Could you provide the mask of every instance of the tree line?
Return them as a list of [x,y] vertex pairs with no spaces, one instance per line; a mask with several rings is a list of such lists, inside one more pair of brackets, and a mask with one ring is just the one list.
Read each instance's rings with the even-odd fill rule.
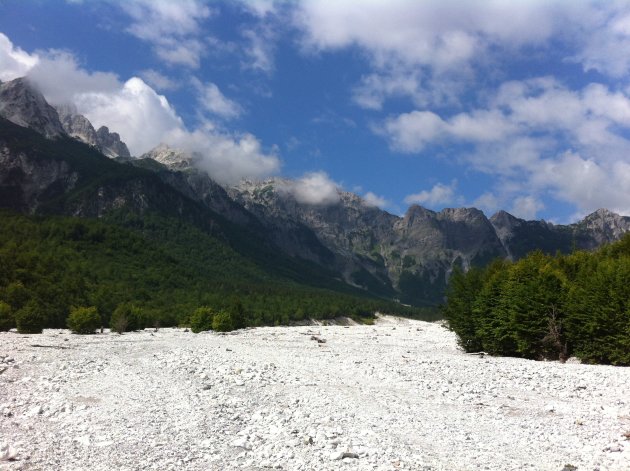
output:
[[181,221],[147,214],[141,224],[120,225],[110,221],[54,216],[27,216],[0,210],[0,331],[20,326],[22,331],[39,331],[43,328],[66,328],[73,311],[78,322],[83,317],[90,320],[92,326],[97,315],[101,326],[123,326],[122,331],[155,326],[190,325],[193,314],[202,308],[212,310],[211,322],[219,328],[287,324],[311,318],[324,319],[345,316],[368,320],[377,311],[414,317],[435,316],[434,312],[403,306],[387,300],[298,283],[276,273],[271,265],[267,267],[240,255],[223,242]]
[[442,312],[450,327],[458,336],[460,345],[468,352],[486,352],[493,355],[512,356],[533,359],[565,360],[573,355],[587,363],[630,365],[630,235],[626,235],[623,239],[593,252],[577,251],[567,255],[546,255],[538,250],[515,262],[497,260],[484,268],[472,268],[466,273],[457,268],[452,274]]

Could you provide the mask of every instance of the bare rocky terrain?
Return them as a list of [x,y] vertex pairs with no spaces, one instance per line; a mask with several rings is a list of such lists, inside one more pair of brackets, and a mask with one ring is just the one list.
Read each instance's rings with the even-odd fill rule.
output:
[[348,469],[369,470],[630,470],[630,369],[467,355],[458,348],[453,334],[438,324],[384,317],[374,326],[310,326],[249,329],[226,335],[211,333],[193,334],[180,329],[80,336],[61,330],[47,330],[41,335],[0,334],[0,470],[198,470],[265,469],[306,470]]

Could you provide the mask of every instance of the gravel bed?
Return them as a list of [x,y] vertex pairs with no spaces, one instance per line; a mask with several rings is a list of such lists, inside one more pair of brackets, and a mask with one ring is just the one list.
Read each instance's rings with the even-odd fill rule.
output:
[[47,330],[41,335],[0,334],[0,470],[246,470],[271,469],[298,470],[612,470],[630,470],[630,368],[533,361],[464,354],[457,346],[454,335],[439,324],[383,317],[373,326],[309,326],[248,329],[229,334],[203,333],[196,335],[178,328],[124,334],[73,335],[64,330]]

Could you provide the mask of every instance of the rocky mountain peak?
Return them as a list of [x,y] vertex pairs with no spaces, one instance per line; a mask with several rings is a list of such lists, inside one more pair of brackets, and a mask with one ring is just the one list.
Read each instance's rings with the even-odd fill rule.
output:
[[198,154],[188,152],[181,149],[172,148],[166,144],[162,143],[141,156],[141,158],[150,158],[174,170],[184,170],[193,168],[196,162],[199,158]]
[[57,112],[53,107],[49,105],[42,94],[30,84],[27,78],[20,78],[7,82],[0,83],[0,115],[17,125],[30,128],[49,138],[57,137],[65,133]]
[[101,126],[96,132],[99,148],[103,154],[111,158],[118,157],[123,157],[130,158],[131,156],[129,151],[125,143],[121,141],[119,133],[111,132],[107,126]]
[[621,216],[613,212],[606,209],[599,209],[586,217],[576,225],[579,229],[588,231],[594,235],[597,243],[607,243],[618,239],[624,234],[630,230],[630,217],[625,216]]
[[77,139],[85,143],[95,147],[99,147],[99,141],[97,133],[89,120],[82,115],[78,114],[75,106],[69,104],[56,106],[62,126],[68,135]]

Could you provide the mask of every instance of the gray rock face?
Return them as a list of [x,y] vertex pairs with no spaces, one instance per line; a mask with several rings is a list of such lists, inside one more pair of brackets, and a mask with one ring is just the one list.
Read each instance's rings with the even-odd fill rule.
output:
[[49,138],[53,138],[65,134],[64,130],[56,110],[48,104],[42,94],[31,85],[26,78],[20,78],[0,84],[0,115],[18,125],[30,128]]
[[170,169],[177,170],[184,170],[193,168],[194,164],[198,157],[198,156],[179,149],[174,149],[163,143],[141,156],[141,158],[147,158],[152,159],[162,164]]
[[211,178],[208,174],[193,167],[196,156],[170,147],[161,143],[159,146],[144,154],[133,163],[138,166],[151,169],[159,175],[162,180],[188,197],[203,204],[236,224],[247,226],[258,224],[258,220],[228,195],[225,189]]
[[[297,254],[322,263],[313,249],[319,242],[333,257],[330,261],[349,283],[385,293],[394,294],[392,286],[402,293],[401,301],[417,302],[421,297],[432,296],[437,302],[454,263],[466,268],[474,264],[481,264],[495,257],[505,257],[506,253],[491,224],[481,211],[474,209],[448,209],[438,213],[413,205],[402,219],[367,203],[357,195],[339,190],[338,203],[326,205],[312,205],[300,203],[283,189],[290,184],[278,178],[260,182],[245,181],[229,190],[232,197],[258,216],[268,230],[275,234],[275,242],[288,252]],[[288,236],[299,226],[308,228],[314,236],[313,240]]]
[[606,243],[609,243],[619,239],[630,230],[630,217],[625,216],[621,216],[606,209],[599,209],[585,218],[577,224],[571,225],[576,232],[585,232],[590,236],[590,240],[585,248],[594,248]]
[[619,215],[605,209],[600,209],[589,215],[579,222],[568,225],[557,225],[544,221],[526,221],[515,217],[502,210],[489,218],[511,259],[518,259],[533,250],[539,249],[551,254],[559,251],[567,253],[574,249],[592,250],[604,244],[613,242],[617,240],[630,230],[630,217]]
[[0,198],[4,207],[25,213],[34,213],[42,202],[46,202],[49,195],[60,191],[65,192],[72,190],[77,182],[78,175],[70,170],[66,162],[46,159],[38,159],[23,153],[15,153],[0,141]]
[[121,141],[119,134],[115,132],[110,132],[107,126],[102,126],[96,131],[98,146],[103,154],[111,158],[120,157],[130,158],[131,156],[129,151],[125,143]]
[[103,126],[96,131],[91,123],[85,116],[78,114],[76,108],[72,105],[62,105],[56,107],[60,117],[64,130],[68,135],[96,148],[108,157],[113,158],[119,157],[130,158],[131,156],[126,144],[122,142],[118,133],[111,133],[107,127]]
[[58,113],[63,127],[65,131],[68,135],[77,139],[87,144],[95,147],[99,147],[99,140],[96,131],[89,120],[82,115],[78,114],[75,107],[68,105],[56,107]]

